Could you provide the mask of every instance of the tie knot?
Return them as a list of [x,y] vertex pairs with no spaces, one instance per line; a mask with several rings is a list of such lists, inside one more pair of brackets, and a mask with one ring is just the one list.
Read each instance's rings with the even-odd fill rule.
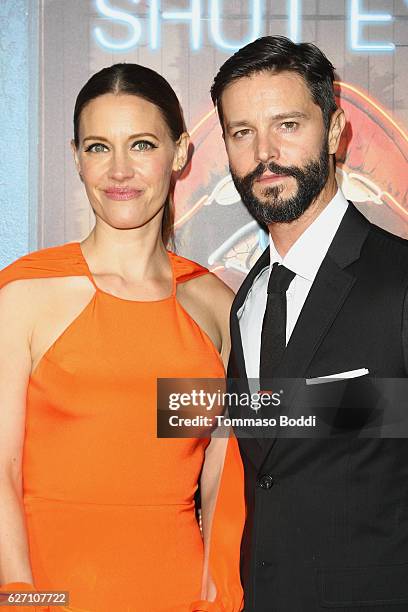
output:
[[270,276],[268,284],[268,293],[282,293],[286,292],[291,282],[295,276],[295,273],[288,269],[284,266],[280,265],[276,262],[273,266]]

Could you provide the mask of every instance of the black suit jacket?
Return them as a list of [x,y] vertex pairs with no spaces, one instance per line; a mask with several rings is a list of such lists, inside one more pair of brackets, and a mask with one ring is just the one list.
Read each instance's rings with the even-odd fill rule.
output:
[[[318,439],[271,439],[261,444],[255,439],[239,439],[246,480],[247,521],[242,546],[242,574],[245,591],[245,612],[311,612],[333,610],[345,612],[395,612],[408,609],[408,439],[364,439],[346,437]],[[290,339],[277,375],[281,377],[310,378],[367,367],[372,377],[406,377],[408,372],[408,243],[369,223],[351,203],[346,213],[319,270]],[[258,272],[270,263],[268,248],[250,272],[237,294],[231,312],[232,351],[228,371],[229,377],[247,379],[237,314]]]

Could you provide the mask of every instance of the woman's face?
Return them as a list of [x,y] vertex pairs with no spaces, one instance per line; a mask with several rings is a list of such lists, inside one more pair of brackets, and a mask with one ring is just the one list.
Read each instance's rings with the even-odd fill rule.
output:
[[163,209],[168,194],[172,172],[180,170],[186,161],[188,144],[188,136],[184,133],[177,143],[174,142],[158,107],[142,98],[132,95],[108,93],[100,96],[90,101],[81,112],[80,118],[78,150],[73,144],[74,155],[77,168],[84,183],[89,200],[96,216],[112,227],[120,229],[129,229],[138,228],[152,222],[160,228]]

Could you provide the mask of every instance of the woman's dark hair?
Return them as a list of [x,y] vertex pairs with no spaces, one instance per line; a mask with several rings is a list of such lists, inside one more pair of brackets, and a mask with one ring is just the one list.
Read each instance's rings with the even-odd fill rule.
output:
[[318,47],[310,43],[295,43],[283,36],[266,36],[258,39],[239,50],[222,65],[214,80],[211,90],[211,95],[213,102],[217,107],[221,123],[223,127],[223,116],[221,100],[222,94],[231,83],[243,77],[247,77],[256,73],[269,71],[275,74],[284,71],[290,71],[299,74],[304,80],[314,101],[321,109],[325,126],[327,130],[333,113],[337,108],[333,91],[334,69],[332,64]]
[[[158,107],[169,130],[172,138],[176,142],[186,129],[182,110],[176,94],[168,82],[158,73],[146,67],[137,64],[127,63],[118,63],[99,71],[90,78],[80,91],[76,100],[74,112],[74,142],[77,149],[79,145],[79,128],[81,112],[90,101],[102,95],[110,93],[134,95],[144,99]],[[174,185],[172,185],[165,205],[162,224],[162,234],[163,240],[166,246],[173,238],[174,207],[173,202],[173,191]]]

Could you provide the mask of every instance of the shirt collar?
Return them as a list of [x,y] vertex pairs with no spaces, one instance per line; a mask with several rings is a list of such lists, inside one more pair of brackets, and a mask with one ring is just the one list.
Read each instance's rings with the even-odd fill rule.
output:
[[309,227],[303,233],[293,245],[283,259],[276,249],[271,236],[269,236],[270,240],[270,268],[275,263],[283,264],[284,266],[309,281],[313,282],[324,258],[336,233],[342,219],[348,207],[348,203],[339,187],[333,198]]

